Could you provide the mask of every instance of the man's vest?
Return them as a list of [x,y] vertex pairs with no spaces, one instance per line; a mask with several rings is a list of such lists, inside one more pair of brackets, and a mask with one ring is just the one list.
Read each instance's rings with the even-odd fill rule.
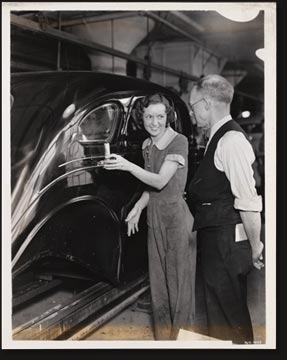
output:
[[189,187],[189,199],[194,210],[193,213],[195,218],[193,230],[196,230],[207,227],[229,224],[237,224],[242,222],[238,210],[234,209],[234,197],[232,193],[230,183],[224,172],[218,170],[214,163],[214,157],[218,142],[226,132],[233,130],[234,131],[238,131],[244,134],[247,139],[247,136],[241,127],[233,120],[231,120],[226,123],[215,133],[210,142],[204,157],[201,162],[199,167]]

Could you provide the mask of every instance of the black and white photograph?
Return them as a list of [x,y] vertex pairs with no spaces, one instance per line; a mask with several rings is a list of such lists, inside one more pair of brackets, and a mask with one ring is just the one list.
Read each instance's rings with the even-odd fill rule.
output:
[[2,333],[2,349],[276,349],[276,31],[276,2],[213,3],[75,2],[2,2]]

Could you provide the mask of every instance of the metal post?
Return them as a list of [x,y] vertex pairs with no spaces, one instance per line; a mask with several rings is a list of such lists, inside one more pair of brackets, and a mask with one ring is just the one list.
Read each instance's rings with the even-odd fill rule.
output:
[[[114,48],[114,21],[112,18],[111,23],[111,44],[113,50]],[[112,56],[112,70],[113,74],[115,70],[115,59],[113,54]]]
[[[57,57],[57,71],[63,70],[61,68],[61,40],[58,40]],[[58,17],[58,29],[61,30],[61,13],[59,10]]]

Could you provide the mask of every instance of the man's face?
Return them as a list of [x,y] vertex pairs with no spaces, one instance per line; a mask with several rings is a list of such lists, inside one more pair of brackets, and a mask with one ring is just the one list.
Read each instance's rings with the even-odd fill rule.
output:
[[201,93],[193,89],[191,92],[189,106],[190,104],[190,113],[191,119],[194,125],[196,124],[199,128],[207,129],[210,127],[209,116],[209,109],[207,101],[202,95]]

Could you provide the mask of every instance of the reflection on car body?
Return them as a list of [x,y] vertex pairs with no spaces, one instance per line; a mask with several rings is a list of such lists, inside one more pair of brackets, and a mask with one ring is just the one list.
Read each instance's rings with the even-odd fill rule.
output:
[[[22,273],[30,267],[56,268],[60,264],[69,269],[84,271],[93,276],[99,276],[115,283],[121,282],[145,272],[147,267],[146,233],[147,229],[144,215],[140,222],[140,231],[129,238],[126,234],[125,217],[139,197],[142,190],[140,182],[128,173],[120,171],[110,172],[104,170],[101,163],[105,156],[105,144],[109,144],[111,152],[120,154],[143,167],[141,145],[147,134],[143,127],[142,121],[138,118],[136,109],[139,99],[151,93],[162,92],[174,105],[176,110],[172,126],[177,131],[191,138],[192,130],[187,108],[182,100],[173,92],[155,84],[141,80],[109,74],[104,74],[89,72],[41,72],[43,73],[12,74],[11,87],[13,102],[11,113],[11,174],[12,196],[12,264],[14,277]],[[194,152],[190,151],[190,166],[194,166]],[[190,167],[189,178],[193,171]]]

